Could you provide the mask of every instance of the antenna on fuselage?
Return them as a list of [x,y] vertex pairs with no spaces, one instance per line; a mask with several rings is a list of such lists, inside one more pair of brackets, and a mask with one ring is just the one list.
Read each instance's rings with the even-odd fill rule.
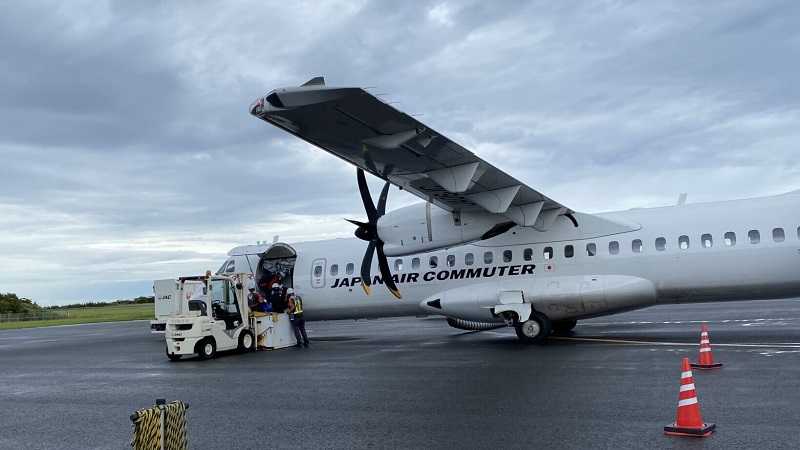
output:
[[683,193],[681,194],[680,195],[677,204],[677,206],[680,206],[685,205],[688,193]]

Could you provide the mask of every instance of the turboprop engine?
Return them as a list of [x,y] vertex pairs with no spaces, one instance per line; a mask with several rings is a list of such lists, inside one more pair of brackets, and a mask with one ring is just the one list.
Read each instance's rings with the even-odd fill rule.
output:
[[[370,290],[370,269],[374,253],[376,254],[383,282],[386,286],[398,299],[402,297],[393,280],[386,256],[397,256],[446,248],[496,236],[510,230],[516,223],[507,221],[498,222],[498,216],[487,213],[470,213],[448,212],[429,203],[413,205],[385,214],[385,208],[390,183],[387,181],[382,190],[376,206],[371,197],[363,169],[357,168],[357,181],[367,217],[367,222],[345,219],[358,227],[354,233],[356,237],[368,242],[360,270],[363,288],[369,296]],[[385,243],[391,244],[385,251]]]
[[483,212],[450,212],[429,203],[409,205],[390,212],[377,219],[377,234],[385,244],[384,251],[387,256],[400,256],[452,247],[494,237],[512,228],[515,224],[500,215]]

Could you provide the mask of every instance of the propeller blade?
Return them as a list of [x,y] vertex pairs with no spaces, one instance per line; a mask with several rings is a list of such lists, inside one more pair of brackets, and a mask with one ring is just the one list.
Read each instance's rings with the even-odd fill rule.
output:
[[361,150],[364,161],[367,168],[374,174],[380,173],[375,165],[373,160],[367,148],[366,144],[362,144]]
[[394,164],[390,163],[386,165],[385,166],[382,174],[385,179],[388,179],[388,177],[392,172],[394,169]]
[[376,222],[378,218],[378,214],[370,194],[363,169],[359,167],[357,170],[357,175],[358,185],[362,200],[369,222],[372,223]]
[[366,223],[350,219],[345,219],[347,218],[343,219],[357,226],[358,227],[367,227],[370,226]]
[[[373,256],[377,249],[379,267],[383,282],[398,299],[403,299],[393,280],[388,261],[383,250],[384,243],[378,235],[377,224],[380,217],[384,215],[387,201],[390,184],[388,179],[381,192],[378,202],[377,208],[372,200],[366,180],[364,170],[359,167],[357,171],[357,180],[360,193],[368,219],[367,223],[346,219],[349,222],[357,226],[354,234],[359,238],[369,242],[367,249],[362,260],[361,273],[362,287],[368,296],[371,292],[371,268]],[[391,172],[391,166],[385,167]]]
[[378,242],[376,247],[378,256],[378,261],[380,269],[381,277],[384,283],[389,289],[398,299],[403,299],[396,285],[393,280],[389,265],[383,250],[383,242],[379,241]]
[[367,295],[370,295],[371,275],[370,271],[374,252],[375,248],[377,244],[375,240],[371,240],[369,243],[362,262],[360,276],[361,274],[362,286]]
[[375,227],[370,224],[357,221],[349,219],[343,219],[357,226],[356,230],[354,232],[355,236],[363,240],[367,241],[371,241],[376,233]]
[[385,214],[385,209],[388,195],[388,191],[391,183],[387,181],[384,186],[382,190],[378,201],[377,210],[377,215],[376,220],[374,224],[377,231],[377,220]]

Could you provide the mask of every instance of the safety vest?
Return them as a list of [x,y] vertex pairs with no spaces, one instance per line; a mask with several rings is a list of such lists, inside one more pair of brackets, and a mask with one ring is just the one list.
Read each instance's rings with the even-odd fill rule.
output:
[[295,314],[299,314],[303,313],[302,302],[301,298],[299,296],[293,295],[292,298],[295,307],[293,313]]

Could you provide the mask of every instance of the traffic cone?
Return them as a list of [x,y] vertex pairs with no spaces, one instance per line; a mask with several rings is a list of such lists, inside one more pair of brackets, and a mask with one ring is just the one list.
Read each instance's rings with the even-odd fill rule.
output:
[[698,403],[689,360],[688,358],[683,358],[682,371],[677,418],[676,422],[670,425],[664,427],[665,433],[670,435],[674,435],[698,437],[706,437],[711,435],[716,426],[714,423],[703,423],[700,412]]
[[701,330],[701,338],[700,345],[699,362],[696,364],[692,363],[690,367],[703,370],[709,370],[722,368],[723,364],[719,363],[715,364],[712,353],[706,325],[703,323]]

